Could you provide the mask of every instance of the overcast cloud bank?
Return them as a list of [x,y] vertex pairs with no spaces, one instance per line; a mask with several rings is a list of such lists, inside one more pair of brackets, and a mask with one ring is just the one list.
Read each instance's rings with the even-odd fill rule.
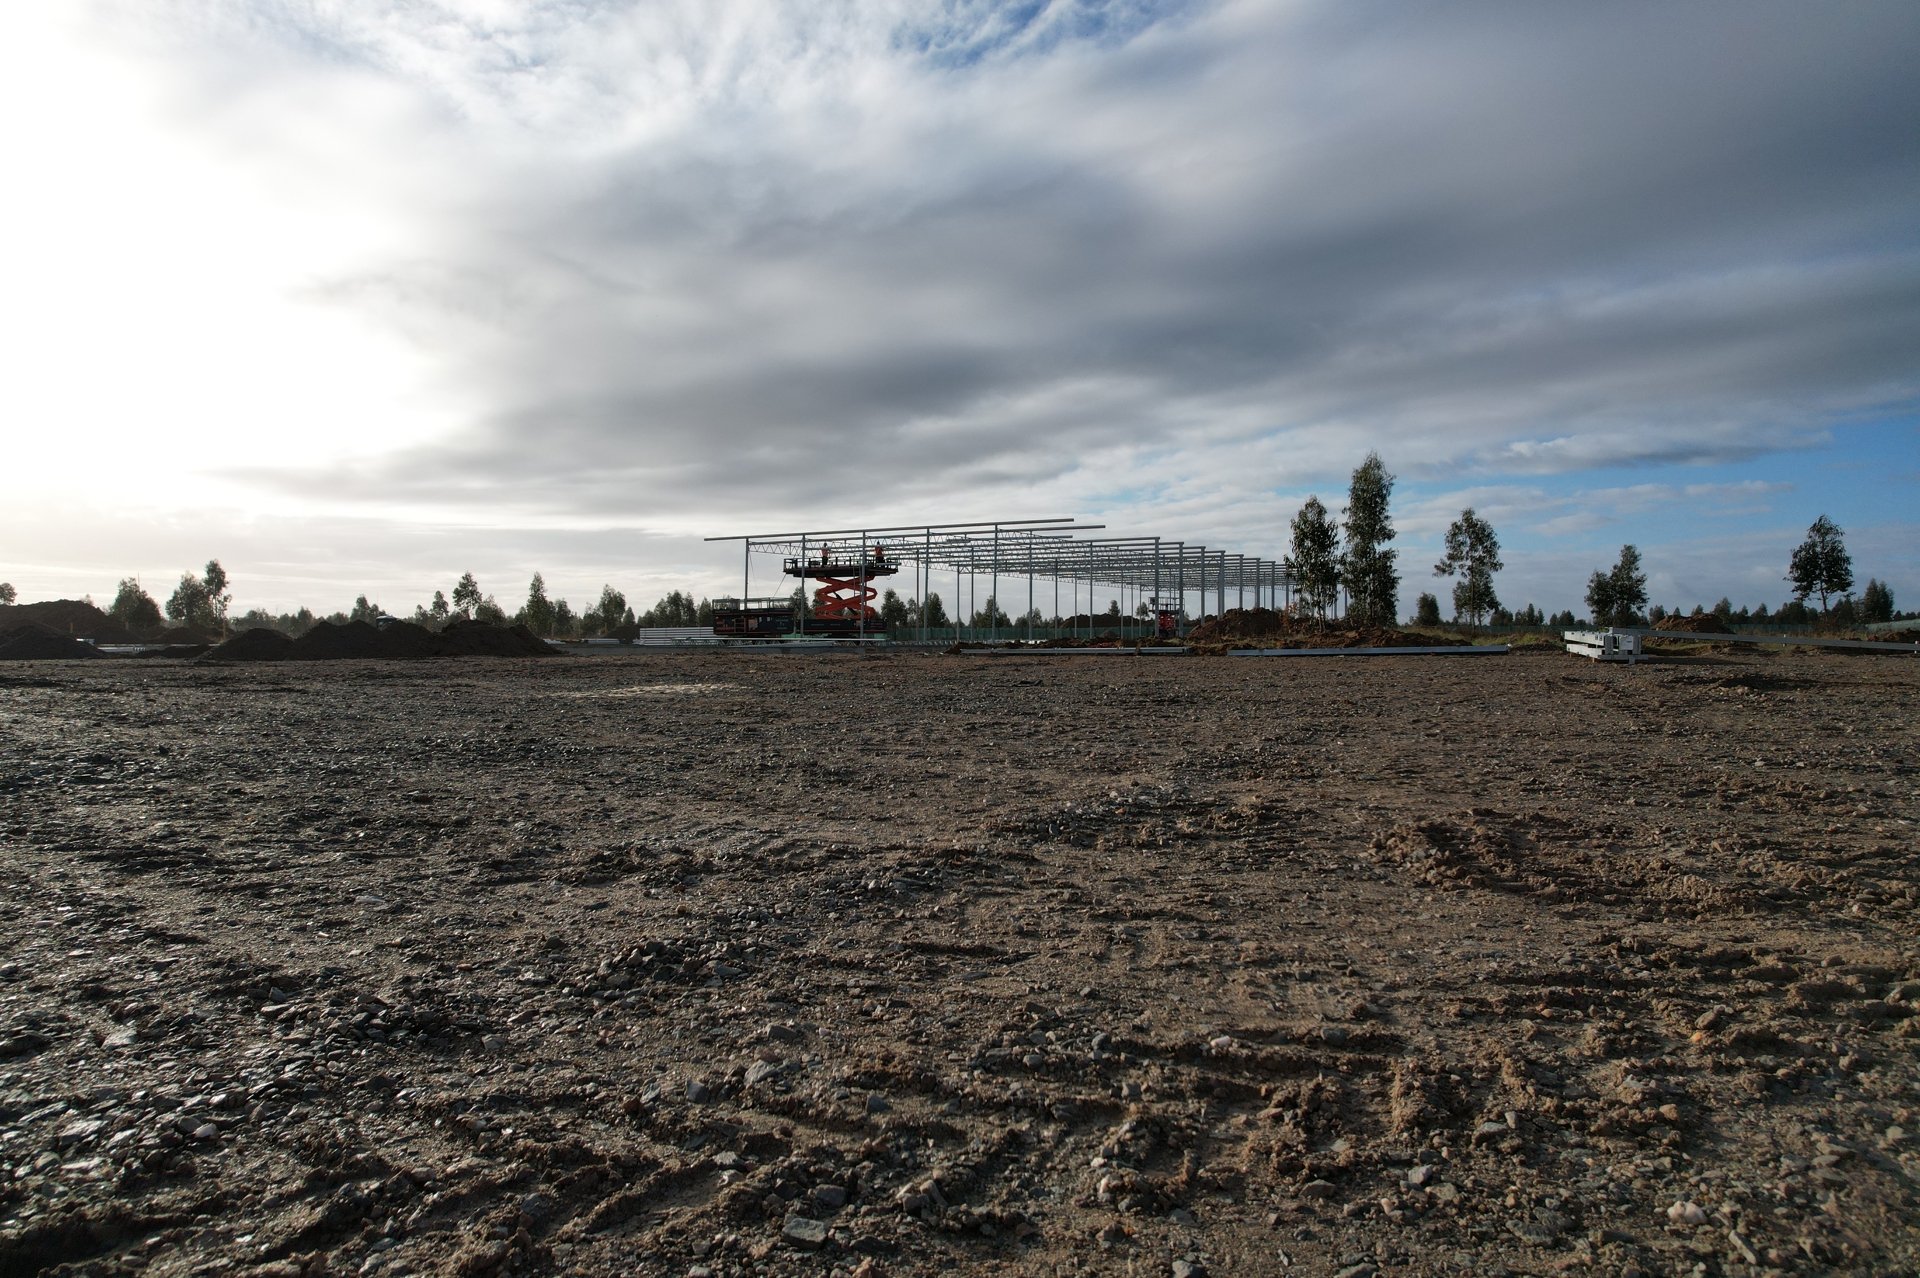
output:
[[376,4],[236,2],[105,8],[95,29],[163,76],[179,119],[284,198],[335,201],[383,227],[380,251],[311,275],[301,300],[401,336],[421,363],[437,429],[328,460],[226,466],[234,492],[419,524],[631,527],[678,534],[807,521],[1075,512],[1199,538],[1256,538],[1263,553],[1306,488],[1332,493],[1369,448],[1403,475],[1409,535],[1424,539],[1466,500],[1508,505],[1543,551],[1673,495],[1794,524],[1793,481],[1685,473],[1828,449],[1860,424],[1912,418],[1920,343],[1920,19],[1911,5],[1390,6],[1367,4]]

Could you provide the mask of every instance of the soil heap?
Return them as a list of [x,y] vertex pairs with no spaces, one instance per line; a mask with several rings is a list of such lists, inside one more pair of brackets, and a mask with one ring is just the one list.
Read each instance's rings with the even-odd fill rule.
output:
[[36,625],[50,632],[107,643],[133,643],[142,638],[117,618],[110,616],[90,601],[63,599],[0,607],[0,632],[10,631],[27,624]]
[[458,621],[437,633],[410,622],[396,621],[380,629],[361,620],[340,625],[321,621],[296,640],[266,628],[252,629],[223,643],[206,655],[209,661],[255,662],[260,661],[366,659],[409,660],[448,656],[549,656],[556,650],[521,624],[508,628],[475,621]]
[[1186,644],[1197,651],[1211,653],[1247,645],[1284,648],[1437,647],[1468,646],[1468,641],[1457,637],[1414,634],[1379,626],[1357,626],[1339,621],[1324,624],[1295,618],[1267,608],[1233,609],[1195,628],[1186,636]]
[[1720,616],[1709,613],[1696,616],[1669,615],[1655,622],[1652,628],[1658,631],[1692,633],[1726,633],[1726,624]]
[[287,659],[295,640],[279,631],[264,627],[249,629],[220,644],[212,654],[219,659],[230,661],[273,661]]
[[0,660],[63,660],[100,658],[102,654],[93,646],[42,625],[29,624],[0,632]]

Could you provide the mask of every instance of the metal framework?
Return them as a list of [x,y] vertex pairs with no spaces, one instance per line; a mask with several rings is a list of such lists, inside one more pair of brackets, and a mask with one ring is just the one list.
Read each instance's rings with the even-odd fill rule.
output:
[[[1136,608],[1198,616],[1249,606],[1284,607],[1291,599],[1292,576],[1284,563],[1160,536],[1089,536],[1106,528],[1058,518],[819,530],[706,538],[743,543],[742,600],[752,597],[754,555],[778,556],[783,577],[834,582],[832,594],[821,593],[834,612],[833,633],[859,639],[869,638],[874,576],[893,576],[911,567],[911,597],[922,601],[952,574],[954,627],[971,631],[964,621],[990,602],[997,613],[1013,614],[1001,595],[1001,579],[1026,583],[1027,604],[1023,623],[1030,638],[1043,584],[1052,586],[1052,615],[1081,617],[1092,634],[1096,593],[1119,601],[1122,625],[1137,626]],[[923,611],[917,637],[928,638]],[[801,616],[795,629],[804,634],[807,620]],[[1062,586],[1069,592],[1063,613]]]

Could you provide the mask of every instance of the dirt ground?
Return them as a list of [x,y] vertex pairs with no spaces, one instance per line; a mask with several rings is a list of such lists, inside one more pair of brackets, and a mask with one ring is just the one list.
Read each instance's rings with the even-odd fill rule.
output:
[[1710,654],[1611,668],[1546,650],[1503,657],[1279,658],[652,655],[213,667],[125,661],[19,664],[0,679],[0,1274],[939,1275],[1911,1274],[1915,1272],[1920,948],[1915,936],[1920,662],[1887,656]]

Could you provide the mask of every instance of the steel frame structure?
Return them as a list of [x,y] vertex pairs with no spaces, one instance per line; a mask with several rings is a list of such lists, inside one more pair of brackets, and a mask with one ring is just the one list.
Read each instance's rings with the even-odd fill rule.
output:
[[[1123,624],[1137,624],[1133,610],[1141,603],[1186,614],[1188,601],[1197,594],[1196,616],[1208,614],[1209,595],[1216,615],[1233,606],[1283,607],[1290,603],[1293,578],[1285,563],[1160,536],[1084,536],[1106,530],[1102,524],[1080,524],[1070,517],[819,530],[711,537],[708,542],[743,542],[742,599],[750,598],[754,555],[780,556],[782,576],[795,575],[795,564],[844,563],[855,569],[880,557],[896,565],[913,565],[913,597],[924,602],[939,576],[953,574],[955,630],[973,630],[964,622],[984,605],[977,588],[983,577],[990,583],[986,598],[998,613],[1011,614],[1000,597],[1001,578],[1026,581],[1025,628],[1030,639],[1041,583],[1051,583],[1055,616],[1088,616],[1087,631],[1093,633],[1092,600],[1100,588],[1120,600]],[[1068,586],[1070,607],[1061,612],[1061,585]],[[796,618],[796,634],[804,634],[804,616]],[[927,638],[923,612],[918,638]],[[867,639],[864,623],[853,637]]]

